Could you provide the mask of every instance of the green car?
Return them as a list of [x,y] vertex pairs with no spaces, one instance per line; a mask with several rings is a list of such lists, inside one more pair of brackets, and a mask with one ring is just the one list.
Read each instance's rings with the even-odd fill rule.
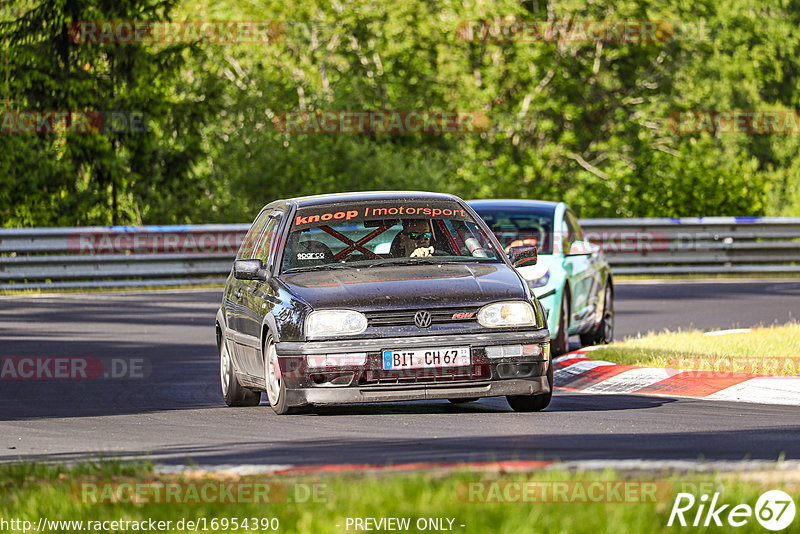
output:
[[538,248],[538,260],[536,265],[517,267],[544,307],[551,336],[551,348],[553,355],[569,351],[569,336],[579,335],[582,346],[609,343],[613,337],[613,286],[610,266],[600,247],[584,240],[577,218],[565,203],[524,200],[477,200],[467,203],[486,221],[507,253],[512,246],[533,245]]

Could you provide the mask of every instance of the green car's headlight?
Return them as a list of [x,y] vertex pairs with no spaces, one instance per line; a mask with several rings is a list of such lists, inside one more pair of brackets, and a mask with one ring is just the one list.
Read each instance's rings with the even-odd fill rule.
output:
[[528,302],[520,301],[508,301],[506,302],[500,302],[487,305],[479,310],[477,318],[480,325],[487,327],[511,327],[532,326],[536,325],[534,310]]
[[367,329],[367,320],[363,313],[351,310],[320,310],[311,312],[306,318],[305,323],[305,331],[307,339],[316,339],[337,336],[360,334]]

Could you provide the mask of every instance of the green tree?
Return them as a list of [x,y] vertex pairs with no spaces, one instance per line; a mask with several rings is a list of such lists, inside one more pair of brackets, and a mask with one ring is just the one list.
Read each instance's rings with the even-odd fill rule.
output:
[[187,198],[195,197],[202,184],[193,167],[203,151],[201,129],[213,107],[214,88],[185,70],[186,62],[202,49],[191,44],[99,43],[75,42],[69,28],[79,21],[136,20],[168,20],[175,1],[133,0],[42,0],[30,3],[14,18],[0,24],[0,40],[8,44],[10,87],[15,110],[99,112],[128,120],[133,116],[144,117],[144,129],[127,127],[121,121],[101,133],[33,134],[6,134],[2,142],[12,149],[3,152],[1,167],[8,170],[11,191],[49,191],[46,213],[40,209],[41,197],[23,198],[19,193],[5,198],[6,225],[28,224],[55,225],[139,223],[150,219],[162,222],[189,222],[198,210]]
[[[23,0],[2,10],[1,35],[9,47],[13,109],[130,109],[148,112],[150,129],[146,135],[66,136],[0,136],[0,170],[6,178],[0,185],[0,213],[5,225],[129,222],[238,222],[252,219],[254,210],[273,199],[297,195],[367,189],[421,189],[447,191],[466,197],[517,197],[568,201],[584,217],[796,214],[800,209],[800,136],[680,132],[670,128],[669,117],[684,110],[799,110],[800,6],[797,0],[740,0],[732,4],[644,0],[601,1],[551,0],[468,2],[411,0],[336,2],[319,0],[243,3],[230,0],[154,1]],[[280,21],[286,33],[275,43],[164,45],[78,45],[69,40],[66,28],[75,20],[167,20]],[[317,110],[456,110],[483,112],[491,119],[488,131],[468,134],[286,134],[273,125],[280,112]],[[466,39],[462,31],[469,21],[545,20],[573,30],[580,21],[660,21],[658,42]]]

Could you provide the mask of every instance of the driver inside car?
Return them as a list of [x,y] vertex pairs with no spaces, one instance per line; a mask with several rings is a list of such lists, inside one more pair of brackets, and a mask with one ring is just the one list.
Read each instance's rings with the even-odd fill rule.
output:
[[399,248],[396,255],[407,257],[425,257],[432,256],[434,252],[434,248],[431,244],[432,236],[432,230],[429,221],[420,219],[408,219],[403,221],[403,230],[398,234],[399,238]]

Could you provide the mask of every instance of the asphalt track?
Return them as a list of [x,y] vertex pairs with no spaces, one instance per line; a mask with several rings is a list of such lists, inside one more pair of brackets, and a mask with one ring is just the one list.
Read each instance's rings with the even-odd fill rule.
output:
[[[800,411],[795,407],[636,396],[590,395],[557,392],[548,411],[536,414],[513,413],[502,398],[458,406],[436,401],[320,408],[315,414],[277,417],[265,403],[255,408],[226,408],[220,395],[212,321],[222,293],[219,289],[169,292],[76,294],[32,297],[0,297],[0,356],[79,357],[145,360],[146,378],[79,380],[0,380],[0,463],[28,459],[72,460],[101,456],[148,457],[162,463],[233,464],[288,464],[445,462],[494,460],[675,459],[689,460],[800,459]],[[667,328],[721,329],[784,322],[800,317],[800,280],[768,281],[639,283],[618,284],[616,291],[617,338]]]

